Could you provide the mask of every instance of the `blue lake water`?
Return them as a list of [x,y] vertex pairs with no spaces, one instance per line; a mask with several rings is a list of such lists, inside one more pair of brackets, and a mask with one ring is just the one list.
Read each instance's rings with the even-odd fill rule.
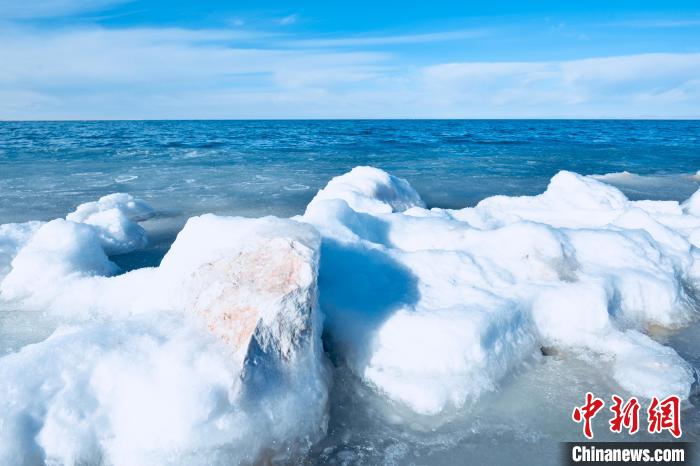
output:
[[[60,217],[77,205],[115,191],[129,192],[174,215],[184,217],[203,212],[257,216],[262,214],[289,215],[300,213],[311,198],[333,176],[339,175],[358,165],[373,165],[409,180],[430,206],[464,207],[492,194],[534,194],[544,189],[550,177],[562,168],[589,175],[626,171],[642,175],[694,175],[700,168],[700,121],[572,121],[545,120],[373,121],[159,121],[69,122],[0,122],[0,219],[1,223]],[[682,198],[692,193],[698,184],[685,179],[668,182],[622,186],[631,197]]]

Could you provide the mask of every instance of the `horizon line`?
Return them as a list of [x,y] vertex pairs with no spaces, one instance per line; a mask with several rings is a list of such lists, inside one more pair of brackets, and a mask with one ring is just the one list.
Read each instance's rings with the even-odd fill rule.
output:
[[413,118],[409,117],[397,118],[368,117],[352,118],[297,118],[293,117],[287,118],[164,118],[76,118],[54,119],[50,118],[44,119],[6,119],[0,118],[0,123],[50,123],[73,122],[192,122],[199,121],[203,122],[224,121],[238,122],[259,121],[308,121],[420,121],[700,121],[700,115],[685,117],[654,116],[636,117],[494,117],[490,118],[470,117],[445,118],[441,117],[430,118],[422,117]]

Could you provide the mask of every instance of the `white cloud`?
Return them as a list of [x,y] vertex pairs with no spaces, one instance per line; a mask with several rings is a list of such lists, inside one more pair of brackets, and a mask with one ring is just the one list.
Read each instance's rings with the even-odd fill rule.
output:
[[188,88],[205,84],[225,83],[238,75],[263,74],[275,77],[277,84],[294,86],[301,82],[313,82],[332,73],[337,81],[355,81],[360,76],[370,76],[374,64],[386,56],[379,53],[360,52],[339,54],[331,52],[307,53],[299,51],[250,48],[236,45],[257,36],[233,30],[139,29],[85,29],[47,34],[12,34],[0,35],[0,61],[6,65],[0,69],[0,84],[7,86],[16,85],[34,85],[41,88],[70,87],[94,87],[98,85],[132,85],[137,83]]
[[290,25],[296,23],[299,19],[299,15],[297,14],[293,14],[286,16],[278,20],[278,24],[283,25]]
[[27,1],[9,0],[0,0],[0,18],[9,19],[26,19],[67,16],[81,13],[99,11],[120,4],[128,2],[132,0],[31,0]]
[[436,106],[453,115],[463,108],[476,109],[482,106],[481,114],[491,116],[533,116],[632,117],[651,116],[686,117],[700,115],[700,99],[696,77],[700,75],[700,53],[688,54],[647,54],[546,62],[458,63],[429,66],[422,71],[422,81],[436,101]]
[[700,26],[700,19],[643,19],[641,20],[632,20],[603,23],[604,26],[637,28],[656,28],[660,29],[675,28],[682,28]]
[[349,47],[364,46],[387,45],[442,42],[481,37],[487,33],[486,30],[478,29],[469,29],[467,30],[458,30],[441,32],[417,34],[399,35],[363,36],[334,38],[308,39],[296,40],[287,42],[286,45],[302,47]]
[[0,119],[91,118],[313,118],[370,117],[700,117],[700,54],[645,54],[564,61],[470,62],[406,66],[392,54],[339,47],[279,48],[277,35],[230,29],[181,29],[171,28],[109,29],[97,28],[43,31],[5,28],[0,35]]

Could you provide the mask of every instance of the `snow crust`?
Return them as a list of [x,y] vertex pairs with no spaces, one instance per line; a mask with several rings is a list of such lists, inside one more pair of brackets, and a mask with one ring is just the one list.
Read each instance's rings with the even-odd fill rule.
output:
[[[62,274],[81,273],[106,275],[117,271],[116,265],[107,263],[105,256],[121,254],[144,248],[148,243],[146,231],[137,223],[152,216],[154,211],[148,204],[126,193],[115,193],[103,197],[96,201],[82,204],[73,212],[67,215],[66,220],[59,219],[49,222],[34,221],[0,225],[0,281],[12,271],[15,275],[11,282],[30,281],[35,274],[47,279],[62,279]],[[15,298],[15,285],[7,285],[4,292]],[[50,270],[44,271],[31,265],[36,262],[47,265]]]
[[62,220],[0,225],[0,299],[18,309],[46,310],[64,324],[49,338],[0,359],[0,464],[225,464],[283,459],[315,442],[326,429],[329,377],[321,341],[334,364],[344,365],[401,412],[438,417],[469,406],[485,393],[495,391],[526,362],[534,362],[552,350],[570,358],[596,362],[623,391],[642,397],[676,394],[687,398],[696,379],[695,369],[670,348],[653,339],[660,329],[681,327],[695,318],[700,262],[700,193],[683,203],[668,201],[630,201],[617,189],[595,178],[560,171],[541,195],[518,197],[495,196],[462,210],[428,209],[408,182],[371,167],[359,167],[334,179],[311,201],[303,215],[293,219],[221,217],[209,214],[190,218],[159,266],[122,273],[109,257],[146,246],[147,233],[138,222],[155,214],[147,204],[122,193],[82,205]]
[[377,168],[365,166],[358,166],[347,173],[330,180],[326,187],[318,192],[310,204],[329,199],[343,199],[354,211],[373,213],[388,213],[394,211],[401,211],[414,206],[424,207],[423,202],[418,194],[407,181],[393,176]]
[[98,201],[81,204],[76,210],[66,216],[66,220],[89,225],[95,228],[106,254],[111,255],[125,253],[145,247],[147,243],[146,231],[136,222],[153,216],[153,209],[145,202],[125,193],[114,193],[100,198]]
[[[349,175],[333,180],[308,207],[302,218],[317,227],[323,236],[321,272],[321,300],[326,319],[325,331],[337,356],[358,375],[389,398],[420,414],[438,414],[464,406],[484,392],[496,390],[503,377],[525,360],[537,357],[542,347],[607,362],[611,377],[625,390],[642,397],[675,393],[687,398],[695,378],[694,369],[672,350],[648,337],[650,328],[682,326],[693,318],[698,268],[696,246],[700,218],[692,214],[688,203],[645,201],[631,202],[617,189],[589,177],[560,171],[542,195],[527,197],[497,196],[483,200],[476,207],[459,210],[426,209],[410,194],[388,203],[376,195],[369,200],[356,199],[367,190],[348,188]],[[403,192],[404,183],[373,174],[371,179],[387,183],[373,192]]]
[[0,417],[3,427],[0,431],[0,459],[3,464],[24,465],[42,464],[191,465],[254,463],[262,457],[281,458],[306,447],[319,438],[325,425],[325,380],[314,376],[319,375],[317,354],[302,351],[293,362],[273,373],[258,372],[249,366],[244,370],[222,350],[218,340],[176,313],[153,313],[128,319],[57,330],[48,340],[4,357],[0,366]]
[[13,259],[43,223],[38,221],[32,221],[24,223],[16,223],[0,224],[0,281],[4,278],[11,269],[11,263]]
[[319,236],[313,228],[290,220],[226,218],[207,215],[190,219],[159,267],[109,277],[116,270],[104,251],[112,246],[91,225],[60,219],[41,225],[12,261],[12,269],[2,282],[2,297],[24,308],[42,307],[66,322],[49,338],[0,359],[0,464],[113,464],[117,465],[206,464],[231,464],[278,460],[305,450],[323,434],[327,421],[328,373],[320,339],[321,329],[317,287]]

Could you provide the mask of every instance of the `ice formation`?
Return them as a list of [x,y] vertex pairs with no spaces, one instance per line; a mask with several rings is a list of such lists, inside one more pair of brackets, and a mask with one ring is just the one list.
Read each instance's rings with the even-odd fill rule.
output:
[[[408,185],[373,169],[363,167],[333,180],[308,207],[302,219],[316,226],[323,236],[321,271],[321,303],[326,319],[325,330],[334,353],[358,375],[393,400],[423,414],[437,414],[465,404],[498,385],[501,378],[523,360],[535,356],[541,347],[598,357],[609,365],[611,374],[621,387],[641,397],[676,393],[686,398],[695,379],[694,370],[671,349],[663,346],[645,334],[652,326],[677,327],[693,318],[694,288],[699,275],[694,244],[700,230],[700,218],[692,214],[695,196],[683,206],[675,202],[629,201],[619,190],[594,179],[567,172],[556,174],[543,194],[531,197],[497,196],[483,200],[476,207],[459,210],[426,209]],[[371,189],[352,189],[347,186],[365,186],[370,179],[374,184]],[[397,193],[384,199],[371,193]]]
[[300,217],[247,219],[206,215],[190,219],[159,266],[120,273],[109,257],[145,246],[146,233],[138,222],[153,212],[146,204],[127,195],[111,195],[81,206],[63,220],[0,225],[0,298],[18,309],[42,309],[66,321],[49,339],[0,358],[0,462],[11,464],[104,462],[110,464],[201,464],[264,461],[309,445],[324,432],[328,378],[320,335],[334,364],[346,364],[354,374],[405,412],[439,416],[467,406],[486,392],[494,390],[526,360],[538,360],[543,349],[598,362],[625,391],[642,397],[690,394],[696,371],[673,350],[651,338],[658,327],[680,327],[694,318],[700,269],[700,193],[683,202],[629,200],[617,189],[595,178],[562,171],[553,177],[546,191],[538,196],[486,198],[476,206],[459,210],[428,209],[409,183],[372,167],[359,167],[327,183]]
[[41,226],[43,222],[35,221],[31,221],[24,223],[12,223],[0,225],[0,282],[7,274],[11,269],[11,262],[21,249]]
[[[108,263],[106,256],[125,253],[140,249],[147,245],[146,231],[137,223],[154,215],[151,206],[124,193],[115,193],[104,197],[96,201],[82,204],[73,212],[67,215],[66,220],[58,219],[51,222],[32,221],[19,224],[0,224],[0,281],[10,272],[16,274],[12,280],[23,281],[17,275],[26,274],[25,280],[31,280],[32,275],[49,278],[50,271],[41,270],[41,266],[46,265],[55,272],[55,278],[63,281],[64,275],[81,272],[104,275],[117,270],[115,265]],[[9,284],[4,291],[6,297],[16,294]],[[38,269],[30,270],[33,256],[37,259]],[[19,256],[17,262],[10,265]],[[81,261],[95,262],[90,264]]]
[[104,462],[115,465],[248,463],[302,450],[319,438],[325,430],[328,375],[321,343],[317,285],[319,237],[313,228],[290,220],[225,218],[207,215],[190,219],[158,268],[142,269],[109,278],[114,269],[103,248],[108,247],[90,225],[63,220],[50,221],[37,230],[12,261],[12,269],[3,282],[2,292],[21,306],[42,306],[72,323],[59,329],[48,339],[0,359],[0,464],[94,464]]
[[142,248],[148,243],[145,231],[136,221],[148,219],[154,212],[148,204],[125,193],[115,193],[102,197],[98,201],[81,204],[74,212],[67,215],[66,220],[89,225],[95,228],[106,254],[110,255],[125,253]]
[[381,170],[370,167],[361,166],[355,168],[349,173],[332,179],[324,189],[320,190],[309,205],[328,199],[344,199],[350,207],[359,212],[380,213],[389,213],[393,211],[401,211],[413,206],[424,206],[420,197],[407,181],[393,176]]

